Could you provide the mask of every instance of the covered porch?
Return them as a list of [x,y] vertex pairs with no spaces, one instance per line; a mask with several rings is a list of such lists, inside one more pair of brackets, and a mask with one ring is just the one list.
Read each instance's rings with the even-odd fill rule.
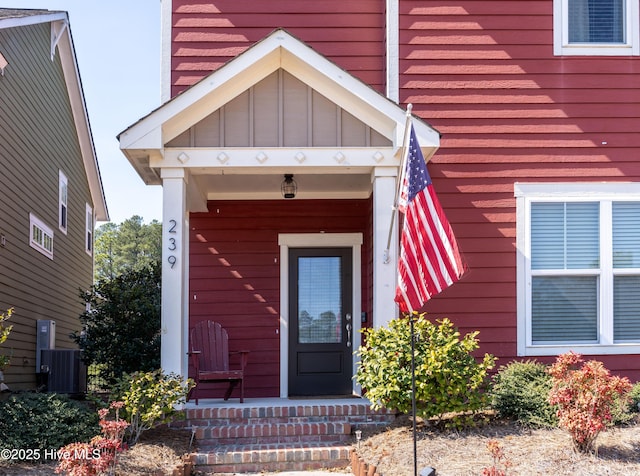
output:
[[[187,356],[190,323],[230,312],[235,315],[226,324],[235,330],[236,348],[255,331],[251,341],[256,347],[249,361],[263,366],[268,361],[277,367],[266,372],[254,366],[253,377],[274,380],[268,390],[253,389],[253,396],[290,397],[292,335],[300,317],[291,303],[293,250],[351,250],[342,258],[350,270],[342,309],[346,326],[340,335],[351,361],[348,368],[354,369],[360,326],[383,326],[398,313],[394,303],[397,236],[397,221],[390,230],[398,169],[407,121],[405,111],[286,32],[279,29],[195,85],[137,122],[119,136],[121,149],[146,183],[163,186],[162,341],[161,362],[163,370],[186,376],[189,371]],[[431,157],[439,145],[439,133],[418,119],[412,120],[425,158]],[[292,175],[298,187],[294,198],[284,198],[280,188],[286,175]],[[236,298],[226,309],[220,302],[231,296],[240,296],[240,283],[247,301]],[[223,243],[228,245],[228,254],[237,260],[233,264],[221,251]],[[356,211],[352,216],[338,212],[352,206]],[[226,278],[215,270],[217,265],[225,267]],[[278,347],[259,347],[265,339]],[[360,393],[354,381],[348,394]],[[258,302],[261,310],[251,311]]]

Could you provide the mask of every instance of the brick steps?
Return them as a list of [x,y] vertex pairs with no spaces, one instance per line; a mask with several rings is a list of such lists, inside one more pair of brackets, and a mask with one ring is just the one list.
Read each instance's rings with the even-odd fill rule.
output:
[[208,474],[216,474],[270,471],[295,471],[345,467],[350,464],[350,452],[355,441],[354,432],[373,426],[387,426],[395,417],[392,413],[384,411],[372,411],[367,400],[353,399],[334,401],[316,401],[310,402],[274,399],[270,401],[235,404],[227,402],[215,405],[203,404],[187,408],[185,425],[193,429],[199,450],[193,457],[196,470]]
[[215,474],[254,473],[266,471],[302,471],[345,467],[349,465],[352,445],[343,445],[303,443],[297,444],[277,444],[227,445],[214,448],[201,448],[192,460],[197,470],[206,474]]

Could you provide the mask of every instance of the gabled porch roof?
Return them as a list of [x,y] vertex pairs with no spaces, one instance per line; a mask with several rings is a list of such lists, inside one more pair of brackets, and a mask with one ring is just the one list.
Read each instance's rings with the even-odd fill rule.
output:
[[[338,197],[351,198],[367,196],[370,192],[370,179],[374,168],[397,167],[406,124],[406,111],[284,30],[278,29],[217,70],[131,126],[118,136],[121,149],[146,184],[161,184],[161,169],[186,169],[190,178],[190,211],[206,210],[206,200],[216,198],[279,198],[279,186],[283,173],[295,173],[301,193],[300,198]],[[211,144],[204,146],[181,143],[178,138],[278,70],[285,72],[370,129],[381,140],[347,146],[338,141],[335,145],[319,147],[307,142],[292,146],[284,144],[261,146],[250,141],[239,145]],[[439,133],[421,120],[414,119],[414,126],[425,157],[431,157],[439,145]]]

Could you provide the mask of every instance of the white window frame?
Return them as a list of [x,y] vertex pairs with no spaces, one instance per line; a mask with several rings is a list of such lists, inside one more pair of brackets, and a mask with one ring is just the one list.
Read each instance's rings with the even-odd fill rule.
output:
[[[610,210],[612,202],[627,201],[640,201],[640,183],[516,183],[513,190],[516,198],[517,298],[517,356],[538,356],[557,355],[573,350],[585,355],[636,354],[640,353],[640,343],[614,342],[613,303],[613,266],[611,256],[612,244],[611,240],[612,232],[611,215],[607,213],[606,206]],[[599,296],[598,343],[533,344],[531,324],[531,261],[530,222],[532,202],[581,202],[600,202],[601,259]]]
[[86,202],[85,225],[85,251],[89,256],[93,256],[94,240],[94,225],[93,208]]
[[53,230],[49,227],[40,219],[32,213],[29,213],[29,219],[30,223],[29,230],[29,242],[31,247],[50,259],[53,260],[54,235]]
[[553,7],[554,51],[554,55],[559,56],[581,55],[610,56],[640,55],[640,39],[639,0],[624,0],[625,22],[625,32],[626,42],[621,44],[599,43],[569,43],[569,23],[568,6],[569,0],[554,0]]
[[68,178],[61,169],[59,172],[59,204],[58,208],[59,214],[59,228],[66,236],[68,225]]

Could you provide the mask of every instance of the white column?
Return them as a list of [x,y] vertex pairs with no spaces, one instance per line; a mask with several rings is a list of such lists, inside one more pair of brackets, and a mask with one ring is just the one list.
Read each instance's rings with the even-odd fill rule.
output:
[[165,373],[173,372],[186,378],[188,370],[187,364],[188,324],[188,219],[186,193],[187,183],[185,171],[181,169],[162,169],[161,176],[163,183],[162,257],[161,344],[161,366]]
[[394,301],[397,276],[398,222],[397,217],[394,221],[388,255],[386,252],[395,196],[397,167],[379,167],[374,170],[373,177],[373,318],[372,323],[375,328],[385,326],[398,315],[397,307]]

